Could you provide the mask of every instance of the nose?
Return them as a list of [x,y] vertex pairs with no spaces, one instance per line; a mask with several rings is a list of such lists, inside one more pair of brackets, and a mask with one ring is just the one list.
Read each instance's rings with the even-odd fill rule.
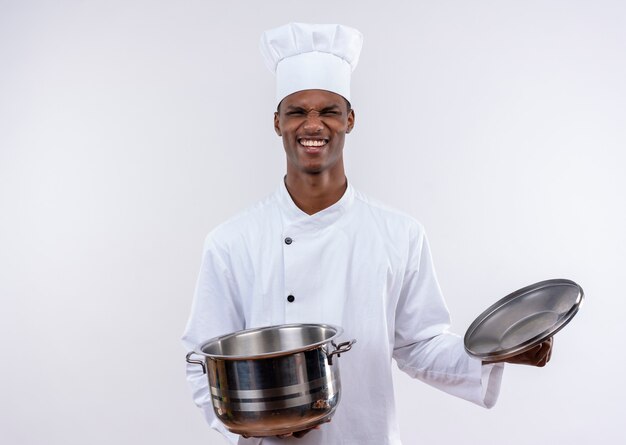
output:
[[321,132],[323,128],[324,124],[322,122],[320,118],[320,114],[317,112],[309,112],[303,125],[303,129],[308,132]]

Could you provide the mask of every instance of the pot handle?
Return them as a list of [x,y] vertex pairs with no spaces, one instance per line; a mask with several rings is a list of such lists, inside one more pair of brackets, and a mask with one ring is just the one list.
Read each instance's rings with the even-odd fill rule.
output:
[[353,344],[356,343],[356,339],[352,339],[352,340],[340,343],[338,345],[331,341],[331,343],[335,348],[335,350],[327,354],[327,357],[330,365],[332,365],[332,356],[336,354],[339,358],[341,354],[346,352],[350,350],[351,349]]
[[186,355],[186,362],[190,364],[196,364],[201,365],[203,373],[204,374],[206,374],[207,373],[206,366],[204,362],[205,361],[197,360],[192,360],[190,357],[196,352],[192,351]]

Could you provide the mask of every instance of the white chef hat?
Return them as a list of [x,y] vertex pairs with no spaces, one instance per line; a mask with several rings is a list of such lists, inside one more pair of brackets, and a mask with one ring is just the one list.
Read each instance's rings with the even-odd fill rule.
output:
[[277,87],[276,92],[276,106],[286,96],[298,91],[310,89],[321,89],[336,93],[350,100],[350,81],[351,73],[357,65],[364,37],[358,30],[338,24],[318,24],[290,23],[283,26],[265,31],[261,36],[260,49],[266,65],[276,76]]

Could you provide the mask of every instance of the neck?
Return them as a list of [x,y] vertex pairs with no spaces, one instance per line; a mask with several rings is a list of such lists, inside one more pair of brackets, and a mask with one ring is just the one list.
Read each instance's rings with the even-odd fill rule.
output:
[[290,195],[296,205],[303,211],[309,215],[311,215],[327,208],[339,201],[345,192],[347,187],[347,180],[342,170],[341,175],[331,175],[322,173],[315,175],[299,175],[287,173],[285,180],[285,184]]

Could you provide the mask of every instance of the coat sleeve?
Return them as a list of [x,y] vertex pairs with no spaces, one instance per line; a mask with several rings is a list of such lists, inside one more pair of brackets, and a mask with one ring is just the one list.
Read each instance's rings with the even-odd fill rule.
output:
[[[240,301],[237,297],[236,287],[228,266],[228,259],[223,250],[217,247],[210,234],[205,242],[200,270],[196,285],[191,311],[182,340],[183,345],[187,351],[198,351],[202,343],[217,336],[243,329],[245,323]],[[233,444],[237,444],[240,436],[229,432],[225,427],[216,417],[214,413],[208,385],[208,379],[200,366],[187,364],[186,369],[186,375],[188,383],[191,389],[194,402],[202,411],[206,420],[210,426],[220,432]]]
[[417,225],[411,237],[406,271],[396,311],[395,326],[395,339],[393,355],[400,369],[409,375],[448,393],[490,409],[497,402],[504,364],[483,365],[480,360],[474,359],[465,352],[462,338],[449,332],[450,317],[437,280],[427,239],[422,228]]

